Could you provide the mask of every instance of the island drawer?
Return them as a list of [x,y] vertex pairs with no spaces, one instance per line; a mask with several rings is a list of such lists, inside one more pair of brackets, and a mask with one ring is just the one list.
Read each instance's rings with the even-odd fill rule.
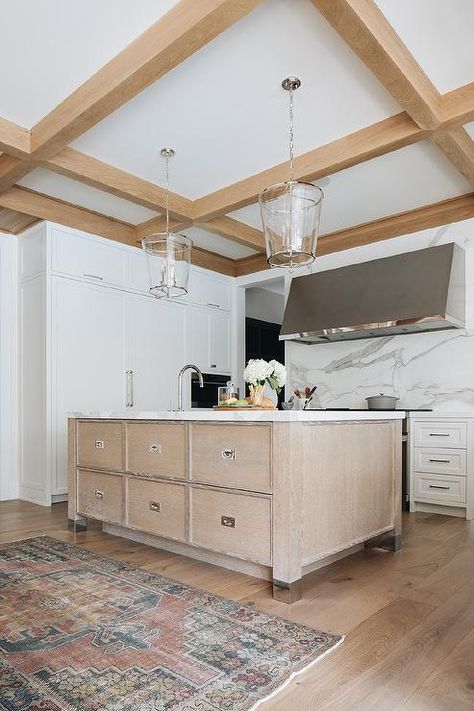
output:
[[271,492],[271,425],[249,424],[217,424],[191,423],[191,477],[193,481],[257,492]]
[[126,435],[127,471],[137,474],[164,476],[186,478],[186,423],[162,423],[126,422]]
[[78,422],[77,447],[77,462],[79,466],[87,468],[102,469],[117,471],[121,471],[123,467],[123,428],[121,422],[87,420]]
[[78,471],[77,478],[77,512],[85,516],[112,523],[123,523],[123,482],[121,476],[104,474],[90,471]]
[[415,471],[430,473],[446,474],[466,476],[467,458],[466,451],[461,449],[439,449],[415,448],[414,453],[414,467]]
[[271,497],[256,496],[219,491],[197,487],[191,487],[190,496],[191,518],[191,542],[203,547],[265,565],[271,565]]
[[466,503],[466,477],[445,475],[429,474],[415,472],[415,498],[424,500],[453,505],[462,505]]
[[158,535],[176,540],[185,541],[186,537],[186,492],[184,484],[142,480],[128,477],[128,488],[127,521],[129,526]]
[[432,422],[426,421],[424,422],[415,422],[414,433],[414,447],[426,447],[466,449],[467,440],[467,422]]

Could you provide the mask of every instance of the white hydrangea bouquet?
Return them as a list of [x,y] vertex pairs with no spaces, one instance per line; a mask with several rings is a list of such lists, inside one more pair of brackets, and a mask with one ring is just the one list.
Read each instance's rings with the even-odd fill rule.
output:
[[263,393],[266,383],[279,394],[286,383],[287,373],[285,366],[276,360],[267,361],[263,359],[250,359],[244,371],[243,375],[245,382],[249,384],[250,396],[250,401],[253,406],[262,406]]

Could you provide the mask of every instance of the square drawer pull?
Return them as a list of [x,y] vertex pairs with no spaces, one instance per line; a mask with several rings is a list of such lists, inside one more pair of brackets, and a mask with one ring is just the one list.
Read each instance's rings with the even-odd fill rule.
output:
[[162,448],[161,449],[161,444],[151,444],[149,447],[149,453],[157,454],[161,454]]
[[438,489],[449,490],[450,488],[450,486],[433,485],[431,484],[430,483],[429,488],[434,489]]
[[429,461],[433,463],[450,463],[450,460],[448,459],[434,458],[430,458],[430,460]]
[[104,494],[103,491],[99,490],[96,490],[94,495],[96,499],[101,500],[104,498]]
[[236,453],[235,449],[223,449],[221,453],[222,458],[225,460],[232,460],[232,461],[236,459]]
[[233,517],[221,515],[221,525],[225,527],[234,528],[235,528],[235,518]]
[[161,503],[158,501],[150,501],[149,503],[149,507],[151,511],[158,512],[162,511],[161,510]]
[[96,440],[95,443],[95,448],[98,449],[105,449],[105,441],[103,440]]

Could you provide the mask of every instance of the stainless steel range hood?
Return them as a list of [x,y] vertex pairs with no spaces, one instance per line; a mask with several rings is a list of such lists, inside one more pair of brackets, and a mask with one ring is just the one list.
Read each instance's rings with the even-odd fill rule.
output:
[[453,243],[294,278],[291,285],[279,340],[293,340],[312,344],[465,327],[465,277],[464,250]]

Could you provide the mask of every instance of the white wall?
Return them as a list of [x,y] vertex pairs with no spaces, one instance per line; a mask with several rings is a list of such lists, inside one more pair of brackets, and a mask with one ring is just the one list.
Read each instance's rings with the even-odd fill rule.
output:
[[17,238],[9,235],[0,235],[0,500],[13,499],[18,497],[18,343],[17,317],[18,297],[18,271],[17,267],[18,245]]
[[286,360],[289,371],[290,392],[298,385],[313,384],[318,385],[313,406],[365,407],[365,397],[382,392],[400,396],[400,406],[413,407],[431,407],[437,410],[464,412],[474,411],[474,219],[443,227],[432,229],[319,258],[314,265],[314,272],[454,241],[466,249],[466,331],[454,330],[441,333],[425,333],[319,345],[287,343]]
[[272,323],[282,324],[285,301],[284,295],[259,287],[252,287],[245,290],[245,304],[246,316],[252,318]]

